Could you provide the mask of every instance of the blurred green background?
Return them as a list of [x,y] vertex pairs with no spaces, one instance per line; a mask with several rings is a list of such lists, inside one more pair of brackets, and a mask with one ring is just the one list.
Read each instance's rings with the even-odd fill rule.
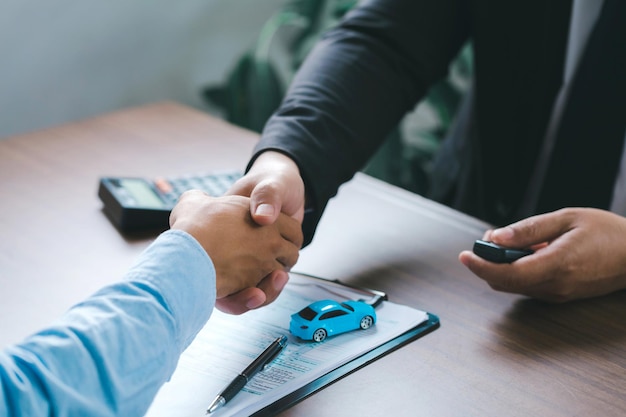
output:
[[[266,121],[278,106],[292,77],[309,51],[324,31],[336,24],[340,18],[356,4],[356,0],[291,0],[275,11],[262,27],[253,46],[240,56],[223,83],[208,86],[204,91],[205,99],[222,110],[225,118],[238,125],[260,132]],[[427,178],[432,158],[451,123],[462,95],[469,87],[472,71],[472,54],[471,45],[466,45],[452,64],[447,78],[431,88],[426,98],[411,113],[407,114],[363,171],[391,183],[418,193],[424,193],[427,186]]]

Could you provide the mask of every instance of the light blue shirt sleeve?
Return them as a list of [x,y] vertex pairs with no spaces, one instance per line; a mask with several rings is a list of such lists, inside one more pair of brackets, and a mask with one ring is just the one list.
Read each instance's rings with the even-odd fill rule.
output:
[[141,256],[122,282],[106,287],[71,309],[53,325],[31,336],[18,345],[8,347],[0,353],[0,416],[57,416],[118,416],[131,417],[144,415],[161,385],[169,379],[175,368],[180,354],[190,343],[209,318],[215,303],[215,270],[213,264],[201,246],[188,233],[170,230],[159,236]]

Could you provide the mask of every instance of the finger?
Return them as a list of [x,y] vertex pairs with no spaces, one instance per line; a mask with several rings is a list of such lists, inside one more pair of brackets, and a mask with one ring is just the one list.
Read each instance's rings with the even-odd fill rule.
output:
[[522,294],[534,298],[540,300],[552,303],[564,303],[572,300],[576,298],[569,294],[562,294],[554,290],[554,285],[550,282],[535,288],[529,289]]
[[[281,212],[282,208],[282,198],[274,183],[269,181],[261,181],[252,191],[250,197],[250,211],[255,222],[260,225],[266,225],[273,224],[276,220]],[[285,213],[289,215],[291,213]]]
[[230,314],[239,315],[251,310],[267,305],[274,301],[280,294],[287,283],[289,278],[288,273],[284,271],[277,270],[267,276],[255,287],[245,289],[239,292],[217,300],[215,306],[221,311]]
[[284,254],[276,258],[276,260],[280,265],[280,269],[285,271],[289,271],[296,263],[299,257],[299,253],[297,248],[295,250],[291,250],[282,253]]
[[301,248],[304,240],[301,223],[292,218],[287,216],[288,215],[281,214],[278,219],[278,225],[281,236],[287,241],[291,243],[297,247],[297,248]]
[[519,291],[511,291],[510,288],[502,287],[496,284],[489,284],[492,289],[496,291],[513,293],[514,292],[529,297],[548,302],[555,303],[563,303],[576,298],[574,293],[568,292],[560,293],[551,280],[537,285],[531,288],[524,288]]
[[277,252],[278,254],[275,258],[275,265],[274,270],[289,271],[296,263],[299,257],[299,249],[290,243],[285,242],[282,249]]
[[529,247],[550,241],[572,229],[574,218],[572,214],[566,209],[527,218],[507,226],[492,231],[489,238],[494,242],[501,245],[511,247]]
[[542,284],[544,274],[540,273],[536,273],[537,269],[536,265],[542,261],[533,260],[531,257],[537,257],[536,254],[531,255],[521,258],[510,264],[498,264],[487,261],[470,251],[462,251],[459,256],[459,261],[477,276],[485,281],[493,288],[502,291],[524,294],[530,289]]
[[242,314],[250,310],[255,309],[265,304],[266,300],[265,292],[261,289],[254,287],[247,288],[229,296],[216,300],[215,306],[221,311],[229,314],[238,315]]
[[237,195],[249,197],[254,187],[254,183],[248,180],[248,178],[244,176],[238,180],[233,183],[227,191],[223,194],[224,196]]
[[289,280],[289,276],[288,272],[281,270],[276,270],[261,280],[257,286],[257,288],[262,290],[264,293],[266,298],[262,306],[268,305],[274,301],[280,294]]
[[192,217],[196,210],[204,204],[206,204],[206,200],[211,200],[211,197],[206,192],[195,189],[189,190],[182,193],[178,199],[177,203],[172,210],[169,217],[169,221],[170,227],[173,227],[176,222],[181,218]]

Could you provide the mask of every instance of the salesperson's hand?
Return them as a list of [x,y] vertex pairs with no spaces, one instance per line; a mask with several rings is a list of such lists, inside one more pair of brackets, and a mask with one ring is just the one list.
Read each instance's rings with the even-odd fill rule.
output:
[[297,166],[293,160],[284,154],[273,151],[265,151],[257,157],[249,171],[230,188],[227,195],[240,195],[250,197],[250,211],[254,220],[257,224],[264,225],[272,224],[279,216],[281,212],[295,219],[301,224],[304,216],[305,198],[304,184]]
[[459,256],[460,261],[479,277],[483,279],[495,290],[522,294],[547,301],[560,302],[603,295],[626,288],[626,218],[604,210],[585,208],[568,208],[528,218],[502,228],[485,232],[484,238],[500,245],[517,248],[534,248],[536,253],[521,258],[510,264],[497,264],[489,262],[468,251],[462,252]]
[[240,196],[211,197],[200,191],[188,191],[183,194],[172,211],[170,218],[171,229],[180,229],[189,233],[199,242],[211,258],[216,270],[217,308],[230,313],[239,314],[271,302],[278,296],[288,277],[287,272],[297,261],[302,241],[301,224],[286,215],[280,215],[272,225],[260,226],[253,221],[250,214],[250,203],[248,198]]

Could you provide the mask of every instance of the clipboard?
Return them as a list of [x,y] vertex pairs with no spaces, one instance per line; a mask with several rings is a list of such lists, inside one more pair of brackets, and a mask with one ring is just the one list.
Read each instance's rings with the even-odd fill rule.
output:
[[[162,387],[146,416],[151,417],[191,417],[203,415],[209,402],[240,370],[241,365],[246,363],[267,345],[267,341],[285,333],[290,339],[287,347],[268,369],[253,377],[239,394],[216,412],[214,417],[245,415],[260,417],[275,415],[372,362],[437,329],[441,325],[436,315],[424,311],[390,302],[385,292],[348,285],[336,280],[329,280],[301,273],[290,272],[290,280],[278,299],[268,306],[241,316],[232,316],[216,311],[205,327],[183,354],[171,380]],[[367,330],[359,330],[328,338],[318,343],[301,341],[289,333],[289,316],[311,302],[322,298],[359,299],[376,307],[378,319],[376,325]],[[294,371],[294,376],[271,388],[276,379],[294,369],[305,368],[310,364],[311,370]],[[216,368],[225,363],[231,366],[219,375]],[[217,365],[206,362],[216,357],[221,358]],[[257,334],[249,336],[247,329]],[[316,359],[320,363],[311,365]]]
[[433,331],[440,327],[440,322],[438,316],[428,313],[428,320],[420,325],[351,361],[341,366],[310,383],[302,387],[251,415],[251,417],[268,417],[279,413],[289,408],[335,382],[364,367],[372,362]]
[[[417,326],[352,360],[338,367],[333,370],[254,413],[250,417],[268,417],[279,413],[289,408],[317,392],[388,354],[415,340],[432,332],[441,326],[438,316],[427,312],[428,319]],[[364,294],[367,298],[362,300],[376,307],[385,301],[389,300],[388,295],[384,292],[377,290],[349,285],[338,280],[330,280],[303,273],[295,273],[301,276],[329,287],[347,288]]]

